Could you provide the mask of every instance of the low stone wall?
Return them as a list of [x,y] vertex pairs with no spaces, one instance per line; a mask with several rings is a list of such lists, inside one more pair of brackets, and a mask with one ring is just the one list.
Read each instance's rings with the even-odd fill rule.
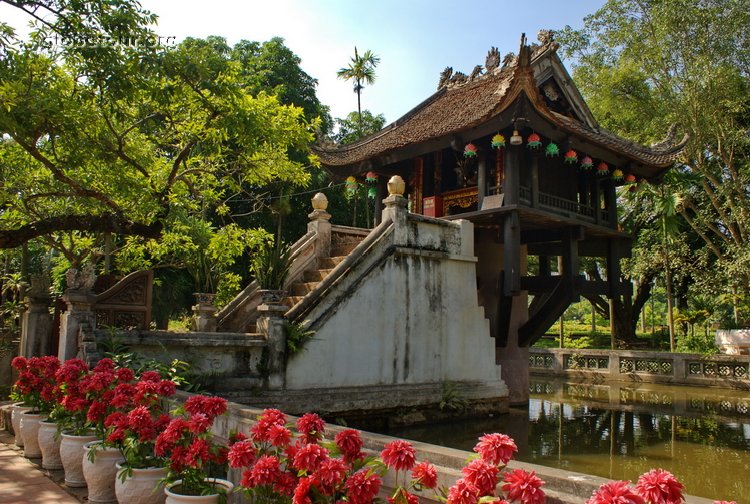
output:
[[709,355],[662,352],[565,349],[539,349],[531,348],[529,358],[530,374],[537,375],[561,376],[576,380],[644,382],[683,385],[691,385],[750,390],[750,356]]

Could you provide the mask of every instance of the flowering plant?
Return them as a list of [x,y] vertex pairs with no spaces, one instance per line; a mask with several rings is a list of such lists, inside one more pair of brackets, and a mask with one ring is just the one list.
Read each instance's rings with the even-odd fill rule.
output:
[[497,433],[483,435],[473,450],[478,453],[461,471],[464,476],[448,489],[447,504],[476,504],[480,502],[494,502],[501,503],[511,501],[516,501],[526,504],[543,504],[545,500],[545,495],[541,488],[544,483],[533,471],[529,472],[521,469],[515,469],[504,474],[501,489],[505,494],[505,500],[501,500],[502,495],[498,495],[497,488],[500,474],[517,450],[516,444],[509,436]]
[[308,413],[299,418],[296,424],[297,436],[287,427],[287,418],[280,410],[266,409],[259,417],[252,429],[250,439],[241,433],[234,434],[228,456],[230,467],[243,470],[240,486],[247,495],[255,498],[254,502],[281,504],[291,503],[296,504],[330,503],[346,501],[352,504],[369,504],[380,491],[382,467],[373,457],[367,457],[362,451],[363,442],[357,430],[347,429],[338,433],[333,443],[322,441],[326,423],[316,414]]
[[82,359],[75,358],[65,361],[57,371],[55,377],[61,392],[61,400],[54,408],[52,415],[58,423],[58,431],[64,430],[76,435],[81,435],[91,431],[87,418],[87,413],[91,403],[87,398],[82,388],[82,381],[89,371],[87,364]]
[[106,443],[119,449],[124,456],[126,470],[120,475],[124,479],[131,473],[132,469],[161,466],[163,461],[157,458],[154,453],[154,445],[158,434],[164,430],[170,422],[170,417],[164,412],[162,399],[174,395],[176,388],[175,382],[162,379],[157,371],[147,371],[141,375],[140,380],[134,384],[128,380],[118,384],[114,389],[110,404],[114,411],[108,414],[104,421]]
[[210,429],[216,417],[226,412],[228,403],[223,398],[196,395],[189,398],[183,405],[172,412],[175,416],[155,439],[154,452],[157,457],[169,457],[169,473],[166,481],[173,482],[180,481],[179,486],[172,487],[172,491],[186,495],[204,495],[216,493],[221,491],[218,487],[214,487],[208,479],[213,468],[225,464],[227,457],[227,449],[214,442]]
[[55,379],[55,375],[60,366],[60,361],[56,356],[33,357],[27,359],[21,356],[16,356],[11,363],[12,367],[19,372],[19,376],[13,387],[11,396],[14,400],[21,401],[25,404],[42,413],[50,413],[60,398],[61,392]]
[[[427,461],[416,463],[416,453],[411,443],[403,440],[395,440],[385,445],[381,453],[382,461],[386,467],[395,471],[396,486],[392,495],[386,499],[391,504],[419,504],[419,497],[412,492],[427,489],[434,489],[437,485],[437,469]],[[407,484],[406,480],[407,471],[411,471],[411,478]],[[403,484],[399,482],[400,471],[403,471]]]
[[680,504],[684,502],[683,491],[684,487],[671,473],[662,469],[654,469],[641,475],[635,487],[631,487],[629,481],[611,481],[602,485],[592,495],[586,504],[608,504],[612,503],[633,504]]

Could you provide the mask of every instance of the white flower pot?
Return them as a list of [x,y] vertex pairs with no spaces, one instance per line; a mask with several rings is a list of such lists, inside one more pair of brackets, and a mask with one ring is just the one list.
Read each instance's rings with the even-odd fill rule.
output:
[[122,474],[126,469],[121,464],[117,464],[118,472],[115,483],[115,493],[119,504],[164,504],[166,497],[164,490],[164,485],[161,480],[166,477],[168,472],[166,467],[154,467],[138,469],[132,469],[130,475],[123,480]]
[[84,435],[80,436],[63,433],[60,445],[60,454],[62,463],[65,473],[65,484],[70,487],[74,488],[85,487],[86,485],[82,470],[83,450],[83,445],[88,442],[99,439],[93,435]]
[[[165,504],[217,504],[219,501],[219,493],[207,495],[194,496],[192,495],[183,495],[178,493],[172,492],[172,488],[178,491],[182,480],[178,480],[173,483],[168,485],[165,489],[166,499]],[[233,483],[226,480],[213,478],[208,478],[206,481],[212,482],[216,486],[222,487],[228,496],[234,487]]]
[[[114,504],[118,502],[115,493],[115,480],[117,472],[116,464],[125,461],[119,449],[110,447],[101,448],[99,440],[85,443],[83,449],[82,470],[88,489],[88,502],[99,504]],[[92,450],[94,453],[93,462],[91,458]]]
[[11,423],[15,437],[15,443],[19,448],[24,446],[23,439],[21,435],[20,426],[21,414],[26,411],[30,411],[32,408],[29,406],[25,406],[24,403],[17,403],[13,405],[11,412]]
[[38,437],[38,441],[42,456],[42,468],[50,470],[58,470],[63,468],[60,456],[60,438],[57,434],[57,424],[53,422],[41,421],[39,424]]
[[21,414],[20,429],[23,440],[24,450],[24,456],[27,458],[42,458],[42,453],[39,446],[38,439],[39,424],[41,420],[42,416],[40,413],[32,413],[28,411]]

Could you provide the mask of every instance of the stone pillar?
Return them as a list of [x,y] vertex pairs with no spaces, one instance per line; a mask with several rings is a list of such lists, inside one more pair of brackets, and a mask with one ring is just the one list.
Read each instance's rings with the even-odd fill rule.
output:
[[67,284],[68,288],[62,298],[67,303],[67,309],[60,319],[60,337],[58,351],[58,358],[63,361],[77,356],[79,352],[78,345],[78,334],[82,323],[87,323],[91,329],[95,328],[95,317],[92,307],[94,300],[92,289],[96,278],[93,266],[89,264],[81,270],[74,268],[69,269],[66,275]]
[[286,342],[286,333],[284,325],[285,320],[284,313],[288,310],[287,306],[274,303],[263,303],[257,307],[259,314],[256,324],[259,332],[265,336],[267,344],[268,354],[268,385],[270,389],[281,389],[284,385]]
[[407,199],[403,196],[405,189],[405,182],[400,176],[394,175],[388,182],[387,186],[389,192],[389,196],[383,200],[385,207],[383,214],[384,219],[389,218],[394,224],[394,245],[404,245],[408,244],[408,235],[407,216],[408,212],[407,205]]
[[308,216],[310,220],[307,227],[308,232],[315,232],[317,237],[316,250],[317,257],[329,257],[331,245],[331,225],[330,221],[331,215],[327,211],[328,201],[326,197],[323,193],[316,193],[311,200],[313,210]]
[[53,317],[50,313],[51,297],[49,293],[49,281],[46,276],[34,275],[31,279],[31,288],[24,299],[27,308],[22,317],[20,346],[19,354],[25,357],[53,355],[56,349],[51,348],[52,328]]
[[213,303],[216,294],[200,293],[193,293],[196,298],[197,304],[192,307],[193,314],[192,325],[192,330],[198,332],[216,332],[217,328],[217,316],[218,309]]

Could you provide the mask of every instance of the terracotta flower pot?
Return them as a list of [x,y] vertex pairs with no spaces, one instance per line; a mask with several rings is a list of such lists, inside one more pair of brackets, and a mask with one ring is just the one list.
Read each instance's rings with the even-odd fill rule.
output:
[[24,405],[24,403],[17,403],[13,405],[11,412],[11,423],[15,437],[15,443],[19,448],[24,446],[23,439],[21,435],[20,426],[21,414],[26,411],[30,411],[32,408],[29,406]]
[[42,418],[41,413],[28,411],[21,414],[20,429],[23,440],[24,450],[24,456],[27,458],[42,458],[42,453],[39,446],[38,439],[39,424]]
[[[168,485],[165,489],[166,499],[165,504],[217,504],[219,501],[219,493],[214,494],[194,496],[195,495],[184,495],[177,493],[181,484],[181,480],[178,480],[173,483]],[[233,483],[226,480],[213,478],[209,478],[205,480],[217,487],[223,488],[228,495],[234,487]]]
[[[102,504],[114,504],[118,502],[115,493],[115,482],[117,471],[117,464],[125,461],[119,449],[110,447],[99,447],[101,441],[92,441],[83,445],[82,472],[88,488],[88,502]],[[95,452],[92,461],[91,451]]]
[[166,477],[168,472],[166,467],[154,467],[138,469],[137,468],[131,469],[130,475],[122,479],[122,472],[126,470],[121,464],[117,464],[118,472],[115,483],[115,493],[119,504],[164,504],[166,496],[162,479]]
[[60,438],[57,434],[57,423],[46,421],[39,422],[38,441],[42,456],[42,468],[50,470],[58,470],[63,468],[60,456]]
[[82,470],[82,465],[84,453],[83,446],[86,442],[94,441],[98,439],[95,435],[74,435],[63,433],[60,445],[60,454],[62,463],[65,473],[65,484],[70,487],[74,488],[85,487],[86,483]]

